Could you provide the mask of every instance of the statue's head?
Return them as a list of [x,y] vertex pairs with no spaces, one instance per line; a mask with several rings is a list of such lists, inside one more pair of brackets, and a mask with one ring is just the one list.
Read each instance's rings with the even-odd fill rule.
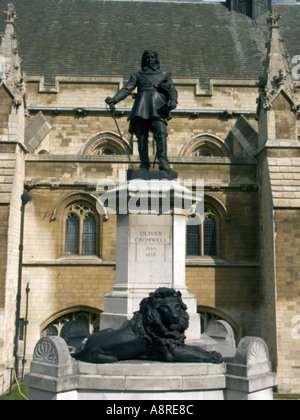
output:
[[158,70],[160,68],[160,64],[158,56],[158,53],[154,50],[145,50],[143,54],[142,59],[141,66],[143,70],[146,70],[150,68],[154,70]]

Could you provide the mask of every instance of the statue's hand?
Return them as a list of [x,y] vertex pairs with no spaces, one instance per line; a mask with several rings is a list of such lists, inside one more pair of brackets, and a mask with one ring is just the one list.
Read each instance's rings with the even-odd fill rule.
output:
[[111,98],[112,97],[107,97],[105,100],[105,102],[109,105],[115,105],[116,103],[115,99]]
[[107,97],[105,100],[106,104],[108,104],[110,108],[110,111],[113,112],[115,111],[115,106],[114,106],[116,103],[115,99],[111,98],[112,97]]

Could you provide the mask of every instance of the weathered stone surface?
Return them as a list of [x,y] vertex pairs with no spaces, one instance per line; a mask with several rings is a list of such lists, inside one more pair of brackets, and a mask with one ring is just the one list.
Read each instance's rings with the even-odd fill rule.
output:
[[[248,399],[250,398],[248,394],[257,393],[257,399],[262,395],[266,396],[265,390],[272,388],[277,384],[276,374],[272,372],[271,364],[269,360],[269,353],[268,348],[263,339],[256,337],[245,337],[240,343],[237,349],[236,355],[231,362],[227,364],[226,374],[227,399]],[[243,391],[244,396],[240,395]]]

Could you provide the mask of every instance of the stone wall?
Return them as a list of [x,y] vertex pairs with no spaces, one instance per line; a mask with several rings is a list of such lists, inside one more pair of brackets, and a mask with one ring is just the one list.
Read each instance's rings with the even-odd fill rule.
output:
[[188,264],[186,275],[189,291],[197,296],[197,301],[200,312],[204,312],[215,309],[215,313],[221,318],[235,321],[233,326],[238,325],[239,329],[235,331],[238,340],[242,336],[260,333],[260,323],[259,308],[260,304],[258,291],[259,287],[259,267],[251,266],[230,266],[224,267],[216,265],[210,265],[196,266],[192,267]]
[[25,164],[24,159],[24,151],[16,144],[1,143],[0,148],[0,160],[3,165],[1,169],[3,180],[0,186],[0,212],[3,224],[1,222],[1,243],[0,264],[1,268],[0,279],[0,370],[2,372],[2,384],[0,381],[0,389],[6,390],[9,385],[9,378],[10,372],[5,368],[14,366],[13,355],[13,346],[15,334],[15,323],[16,301],[18,279],[19,257],[20,233],[20,219],[21,197],[23,193],[24,183]]
[[[64,239],[64,224],[63,211],[70,199],[94,201],[97,196],[96,185],[100,179],[107,179],[115,185],[125,181],[128,159],[125,154],[110,156],[99,156],[84,151],[90,140],[100,133],[114,133],[117,139],[117,130],[111,115],[103,109],[105,97],[114,93],[121,84],[122,79],[104,83],[58,83],[56,93],[42,92],[37,83],[29,80],[27,106],[40,108],[51,130],[45,137],[34,152],[26,156],[26,173],[25,186],[29,189],[32,200],[26,207],[24,248],[23,288],[24,297],[26,284],[30,283],[28,340],[27,355],[29,361],[35,344],[49,323],[62,313],[80,307],[102,312],[104,295],[111,291],[115,282],[116,236],[116,223],[113,215],[107,223],[100,217],[99,249],[95,257],[86,258],[63,255]],[[232,321],[238,336],[260,334],[260,265],[257,176],[257,162],[241,144],[234,137],[229,135],[242,111],[248,121],[256,130],[255,111],[257,90],[252,82],[228,85],[224,82],[212,82],[212,95],[200,93],[196,85],[190,81],[177,81],[180,98],[178,111],[169,125],[169,153],[172,166],[179,174],[179,181],[184,184],[186,180],[193,184],[199,179],[204,179],[205,191],[208,200],[216,206],[220,215],[218,258],[197,257],[187,260],[187,282],[190,292],[196,294],[199,307]],[[217,144],[217,156],[209,157],[192,156],[193,146],[202,136]],[[118,106],[125,108],[124,114],[117,117],[123,137],[130,145],[132,140],[128,132],[127,115],[132,103],[130,98]],[[98,108],[94,111],[88,110],[87,115],[76,112],[78,107]],[[37,110],[32,109],[31,116],[27,118],[27,125],[36,116]],[[134,166],[138,167],[138,158],[135,154],[132,158]],[[23,298],[21,318],[25,313],[25,302]],[[55,112],[60,107],[69,109]]]
[[9,208],[7,204],[0,204],[0,239],[1,237],[0,246],[0,257],[1,255],[0,266],[0,307],[4,309],[5,299],[5,280],[6,276],[7,250],[7,232],[8,228]]
[[300,213],[299,209],[276,209],[274,218],[275,222],[276,242],[276,281],[277,299],[276,303],[277,319],[278,360],[278,380],[281,391],[289,393],[298,393],[300,384],[299,370],[300,362],[300,303],[299,299],[300,293],[299,277],[300,267],[300,230],[299,221]]
[[274,225],[273,202],[271,191],[270,175],[268,163],[267,154],[263,152],[259,157],[260,207],[259,213],[260,217],[260,222],[261,276],[260,288],[261,300],[261,335],[267,343],[270,351],[270,357],[274,366],[277,366],[277,350],[276,327],[276,296],[275,275],[276,271],[275,264],[275,257],[274,242],[275,238]]
[[[30,360],[33,351],[34,345],[41,336],[44,329],[54,320],[60,316],[62,312],[70,312],[81,309],[99,311],[103,310],[103,302],[105,294],[110,292],[115,282],[115,270],[114,265],[97,263],[93,261],[88,261],[80,263],[77,261],[69,261],[67,262],[57,262],[52,265],[34,264],[25,264],[24,271],[24,277],[23,296],[25,296],[25,286],[28,281],[30,285],[29,330],[27,353]],[[25,309],[23,305],[23,315]]]
[[6,90],[2,87],[1,86],[0,93],[0,134],[1,136],[6,135],[8,135],[8,124],[9,114],[11,106],[11,102],[12,102],[11,98]]
[[[249,79],[230,80],[210,79],[206,90],[202,89],[198,79],[177,78],[174,82],[179,93],[178,107],[169,123],[169,153],[171,165],[179,174],[179,181],[184,184],[187,179],[194,184],[197,179],[204,179],[206,199],[217,208],[220,216],[218,232],[218,256],[214,258],[187,258],[187,282],[190,292],[196,293],[199,307],[232,321],[241,335],[261,335],[267,341],[274,366],[279,366],[280,387],[288,392],[299,389],[298,329],[299,293],[297,278],[299,271],[298,237],[299,205],[299,172],[299,150],[298,146],[300,123],[291,111],[291,99],[280,93],[273,105],[273,109],[261,107],[259,124],[256,120],[258,81]],[[48,323],[61,313],[76,308],[88,308],[101,312],[105,293],[111,291],[115,281],[116,238],[116,222],[112,215],[107,223],[99,217],[98,246],[97,255],[89,258],[64,256],[64,211],[67,204],[76,199],[94,203],[98,194],[95,187],[101,178],[117,185],[125,180],[128,160],[123,147],[133,148],[132,164],[138,166],[137,148],[128,132],[128,115],[134,100],[130,97],[117,106],[117,119],[123,139],[121,143],[114,120],[105,108],[105,97],[114,95],[125,83],[122,76],[56,76],[53,85],[44,84],[44,76],[36,76],[36,72],[26,77],[26,119],[24,104],[12,106],[13,94],[3,84],[0,89],[0,342],[0,373],[5,372],[4,382],[6,387],[8,376],[7,366],[13,364],[12,353],[18,257],[21,196],[24,186],[30,190],[32,201],[26,206],[23,279],[23,297],[27,281],[30,285],[28,341],[27,355],[29,361],[34,346]],[[29,155],[23,145],[25,125],[31,123],[41,111],[48,131],[39,135]],[[111,136],[124,151],[120,154],[102,156],[94,152],[90,146],[102,134]],[[254,138],[259,130],[259,155],[255,155],[258,146],[247,137],[238,122],[242,114]],[[213,157],[196,156],[195,149],[203,140],[214,146]],[[20,62],[14,69],[20,97],[24,94],[25,87],[20,86]],[[282,62],[271,67],[275,73],[269,74],[270,83],[276,81],[279,69],[284,67]],[[12,44],[10,55],[19,61],[15,48]],[[274,204],[295,210],[274,210]],[[25,317],[25,302],[23,298],[21,318]],[[291,95],[299,102],[300,90]],[[266,143],[273,149],[268,152],[262,150]],[[16,38],[9,35],[7,42],[16,43]],[[282,147],[278,152],[274,151],[276,145]]]
[[[87,307],[103,311],[103,296],[112,290],[115,280],[116,238],[116,223],[115,216],[110,215],[108,222],[101,219],[100,228],[100,252],[94,257],[63,256],[64,237],[65,207],[74,200],[96,200],[98,193],[95,189],[99,179],[108,179],[116,185],[125,180],[125,174],[128,164],[125,156],[114,156],[42,155],[29,155],[26,160],[26,179],[25,183],[30,190],[31,202],[26,206],[24,265],[24,277],[23,284],[30,283],[30,324],[28,342],[28,356],[46,323],[60,312],[77,307]],[[216,309],[239,325],[239,331],[248,334],[258,334],[259,317],[257,299],[259,276],[259,259],[258,234],[259,228],[257,219],[258,195],[256,188],[256,165],[254,159],[248,159],[181,157],[171,157],[172,165],[179,172],[182,184],[188,179],[195,184],[197,179],[204,179],[207,199],[215,205],[220,214],[220,254],[217,259],[202,257],[187,259],[187,281],[190,292],[197,295],[198,305]]]
[[285,98],[283,94],[280,94],[274,102],[274,108],[276,123],[275,127],[276,129],[276,139],[297,139],[297,117],[295,113],[291,111],[291,105]]
[[[37,77],[30,76],[27,85],[27,105],[31,113],[27,120],[27,124],[41,111],[52,129],[33,153],[26,157],[26,185],[30,190],[31,200],[26,209],[25,233],[24,275],[23,286],[30,282],[30,322],[27,353],[29,358],[35,344],[47,322],[64,311],[82,307],[102,311],[104,294],[111,291],[115,282],[116,224],[114,217],[100,223],[100,245],[98,255],[92,258],[68,257],[63,255],[64,237],[63,230],[64,220],[62,210],[72,195],[77,199],[97,197],[96,186],[99,180],[109,180],[115,185],[125,181],[128,162],[126,155],[100,156],[88,152],[91,140],[100,133],[113,133],[118,138],[117,129],[111,116],[105,109],[105,97],[113,95],[124,84],[121,78],[87,78],[57,77],[55,87],[49,88],[40,83]],[[257,91],[254,81],[227,82],[220,80],[211,81],[211,91],[200,91],[198,80],[179,79],[174,81],[179,92],[178,108],[169,124],[169,155],[172,166],[179,174],[179,181],[184,184],[186,180],[195,185],[196,179],[204,179],[206,193],[210,202],[214,203],[221,216],[219,231],[219,259],[206,261],[200,257],[187,262],[187,282],[191,292],[197,295],[198,305],[218,309],[227,316],[246,334],[257,334],[259,319],[256,291],[259,279],[259,258],[257,213],[258,203],[256,161],[233,139],[226,143],[228,134],[242,113],[252,126],[257,129],[255,115]],[[196,157],[191,155],[196,136],[203,136],[216,144],[217,155],[212,157]],[[132,147],[127,118],[133,100],[129,98],[116,107],[123,112],[117,119],[123,137]],[[131,158],[136,168],[139,161],[136,155]],[[86,109],[86,113],[78,113],[77,108]],[[232,156],[236,151],[239,157]]]
[[[33,118],[37,109],[43,110],[48,122],[52,127],[48,141],[44,147],[50,154],[79,154],[85,143],[97,133],[108,132],[119,133],[109,112],[105,110],[105,99],[108,95],[113,96],[123,83],[122,79],[113,78],[105,83],[100,77],[93,81],[81,79],[65,81],[57,82],[57,89],[54,94],[49,92],[39,93],[39,86],[32,77],[27,86],[28,107],[31,111]],[[179,101],[177,110],[174,114],[174,119],[169,122],[169,156],[178,156],[183,147],[195,136],[206,133],[216,136],[224,141],[235,122],[237,117],[219,118],[226,109],[230,113],[234,112],[245,113],[255,128],[257,128],[257,122],[255,121],[256,95],[255,83],[251,81],[242,81],[238,84],[226,85],[225,81],[212,81],[213,93],[199,93],[198,81],[191,79],[179,79],[174,81],[179,93]],[[117,117],[118,122],[123,137],[130,143],[132,137],[128,132],[128,123],[127,118],[133,103],[131,96],[116,106],[125,114]],[[89,112],[84,116],[76,114],[76,109],[85,109]],[[200,120],[191,115],[198,112],[205,111]]]

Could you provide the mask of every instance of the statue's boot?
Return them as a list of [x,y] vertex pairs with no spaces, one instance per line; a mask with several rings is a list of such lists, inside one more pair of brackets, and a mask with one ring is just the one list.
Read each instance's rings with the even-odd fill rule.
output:
[[139,152],[141,163],[140,168],[147,171],[150,169],[150,163],[148,149],[148,134],[146,133],[141,133],[138,138],[138,144]]
[[172,170],[169,165],[169,161],[167,155],[167,140],[166,136],[157,136],[155,137],[157,148],[157,157],[159,164],[159,169],[162,171],[170,171]]

